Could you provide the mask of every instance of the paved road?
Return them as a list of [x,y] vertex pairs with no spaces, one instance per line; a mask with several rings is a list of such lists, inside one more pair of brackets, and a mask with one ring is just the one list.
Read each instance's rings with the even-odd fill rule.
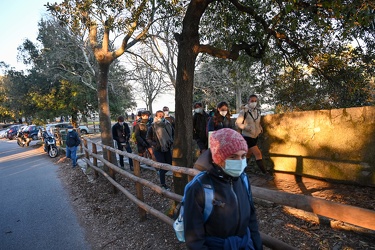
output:
[[32,146],[37,143],[31,142],[31,147],[25,148],[19,147],[15,141],[0,139],[0,250],[51,250],[90,249],[89,244],[85,241],[83,229],[79,226],[77,218],[68,200],[67,195],[57,175],[57,165],[54,165],[46,153]]

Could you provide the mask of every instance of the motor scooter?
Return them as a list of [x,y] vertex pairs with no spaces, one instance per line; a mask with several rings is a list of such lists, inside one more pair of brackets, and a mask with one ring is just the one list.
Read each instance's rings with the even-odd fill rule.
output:
[[51,158],[55,158],[58,154],[58,149],[56,145],[56,141],[53,135],[49,133],[46,131],[43,132],[44,147],[44,151],[48,153],[48,154]]

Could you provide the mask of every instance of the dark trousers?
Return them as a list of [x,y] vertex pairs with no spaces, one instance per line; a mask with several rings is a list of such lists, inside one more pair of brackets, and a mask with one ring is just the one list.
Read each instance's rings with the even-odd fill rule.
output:
[[[172,164],[172,154],[170,150],[166,152],[162,152],[157,150],[154,150],[154,155],[157,162],[161,163]],[[160,184],[163,185],[165,184],[165,174],[169,171],[162,169],[159,170]]]
[[[132,153],[132,150],[130,146],[130,143],[126,143],[126,146],[124,146],[120,143],[117,143],[118,147],[119,150],[123,151],[124,149],[125,147],[125,149],[128,153]],[[123,155],[119,155],[120,163],[121,166],[124,167],[124,157]],[[129,158],[129,163],[130,167],[133,167],[133,162],[131,158]]]

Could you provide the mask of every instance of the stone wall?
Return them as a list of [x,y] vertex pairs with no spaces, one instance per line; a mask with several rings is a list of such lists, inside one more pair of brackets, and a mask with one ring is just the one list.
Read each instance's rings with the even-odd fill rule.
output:
[[341,109],[297,112],[264,116],[262,120],[264,130],[264,134],[260,136],[260,145],[267,167],[272,167],[275,171],[291,172],[301,175],[346,182],[357,183],[362,185],[375,186],[375,107],[358,107]]

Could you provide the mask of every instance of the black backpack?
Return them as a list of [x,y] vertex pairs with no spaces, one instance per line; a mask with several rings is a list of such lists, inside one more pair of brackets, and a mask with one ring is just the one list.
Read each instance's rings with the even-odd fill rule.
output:
[[69,147],[77,146],[77,136],[73,130],[72,132],[68,132],[67,136],[66,145]]

